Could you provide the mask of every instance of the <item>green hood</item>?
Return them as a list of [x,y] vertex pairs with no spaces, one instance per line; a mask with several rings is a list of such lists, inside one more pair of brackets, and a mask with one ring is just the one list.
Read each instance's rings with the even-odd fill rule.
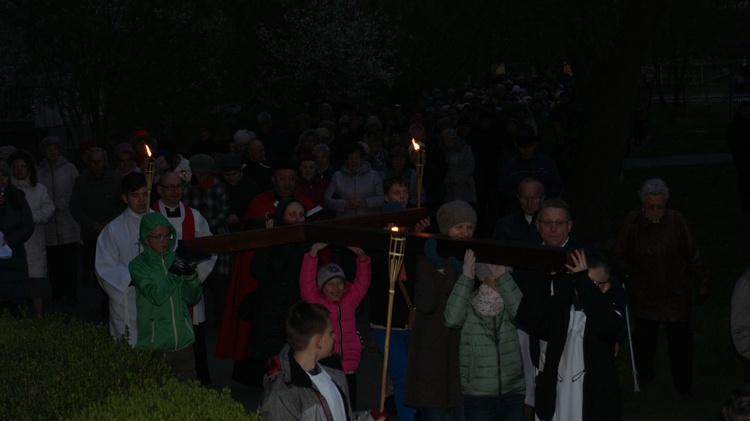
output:
[[157,226],[163,225],[168,227],[173,239],[169,240],[168,250],[165,254],[165,258],[169,258],[173,256],[176,242],[176,230],[166,218],[160,212],[152,212],[145,215],[141,218],[139,233],[139,238],[145,252],[149,253],[149,255],[157,255],[147,244],[146,239]]

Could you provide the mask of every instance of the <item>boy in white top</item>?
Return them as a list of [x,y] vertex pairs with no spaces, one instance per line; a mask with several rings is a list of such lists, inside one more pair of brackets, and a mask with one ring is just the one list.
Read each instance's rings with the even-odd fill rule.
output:
[[[357,421],[374,420],[368,412],[353,412],[349,405],[348,390],[345,376],[341,369],[341,363],[337,354],[333,354],[334,335],[328,311],[323,305],[300,302],[290,308],[286,321],[287,344],[282,350],[279,356],[274,358],[264,380],[265,392],[258,410],[265,419],[296,420],[353,420]],[[378,416],[377,421],[385,421],[386,416]]]

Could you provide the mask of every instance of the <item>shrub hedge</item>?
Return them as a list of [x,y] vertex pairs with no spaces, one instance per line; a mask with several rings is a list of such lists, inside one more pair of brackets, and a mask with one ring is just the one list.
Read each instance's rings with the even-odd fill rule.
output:
[[18,320],[6,314],[0,314],[0,420],[48,419],[202,419],[259,420],[257,414],[247,414],[243,406],[231,398],[228,388],[221,393],[201,387],[198,383],[186,384],[178,382],[167,365],[153,359],[148,351],[134,349],[123,339],[115,341],[109,334],[106,326],[65,319],[62,315],[33,320],[27,319]]

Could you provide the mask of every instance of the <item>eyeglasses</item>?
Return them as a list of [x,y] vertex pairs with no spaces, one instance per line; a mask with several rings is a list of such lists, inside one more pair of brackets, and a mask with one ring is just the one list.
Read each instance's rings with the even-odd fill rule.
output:
[[160,187],[165,189],[165,190],[174,192],[175,191],[183,189],[185,187],[181,184],[169,185],[165,185],[159,184]]
[[161,242],[168,240],[172,240],[174,237],[174,235],[170,233],[171,234],[161,234],[154,236],[149,236],[147,237],[155,240]]
[[568,220],[558,220],[554,221],[552,220],[539,220],[540,223],[546,228],[556,228],[565,226],[570,221]]
[[599,282],[599,281],[592,280],[596,285],[600,286],[608,284],[611,281],[607,280],[603,281]]

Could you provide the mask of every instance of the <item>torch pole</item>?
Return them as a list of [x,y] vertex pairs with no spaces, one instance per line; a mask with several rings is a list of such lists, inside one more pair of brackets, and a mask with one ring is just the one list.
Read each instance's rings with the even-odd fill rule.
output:
[[390,336],[392,320],[393,306],[395,291],[395,287],[401,268],[403,262],[405,245],[405,237],[398,236],[398,228],[394,228],[391,235],[389,247],[389,294],[384,353],[381,389],[380,412],[384,412],[386,394],[387,372],[389,354]]

